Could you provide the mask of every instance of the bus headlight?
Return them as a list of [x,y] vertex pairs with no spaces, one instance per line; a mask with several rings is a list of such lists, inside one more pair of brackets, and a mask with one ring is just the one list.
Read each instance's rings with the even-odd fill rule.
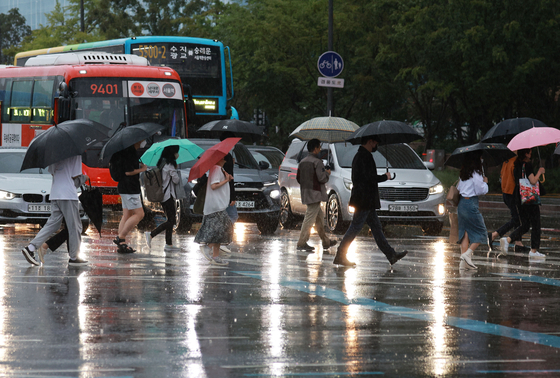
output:
[[17,197],[16,196],[14,193],[13,193],[6,191],[1,191],[0,189],[0,200],[10,200]]
[[280,191],[275,189],[270,192],[270,197],[273,199],[278,199],[280,196]]
[[444,189],[442,185],[441,184],[437,184],[437,185],[430,187],[429,192],[430,195],[443,193]]

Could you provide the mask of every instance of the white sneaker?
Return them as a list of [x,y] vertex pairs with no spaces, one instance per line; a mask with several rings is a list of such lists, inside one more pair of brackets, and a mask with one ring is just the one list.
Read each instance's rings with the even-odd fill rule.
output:
[[460,257],[461,260],[465,262],[467,266],[471,269],[477,269],[477,268],[471,260],[472,252],[473,251],[467,250],[467,252],[463,253]]
[[529,252],[529,258],[546,258],[546,255],[543,254],[537,251],[535,252],[530,251],[532,252]]
[[213,265],[225,266],[229,263],[223,260],[218,256],[216,257],[212,257],[211,261],[209,262]]
[[500,239],[500,244],[501,254],[506,255],[508,254],[509,244],[507,240],[507,237],[504,237]]
[[230,256],[232,253],[230,249],[223,245],[221,245],[220,248],[220,254],[224,255],[225,256]]
[[167,243],[164,247],[164,251],[169,252],[173,252],[180,251],[181,249],[172,245],[167,245]]
[[205,258],[209,261],[212,261],[212,248],[205,244],[201,244],[200,246],[200,250]]
[[147,231],[145,233],[145,237],[146,243],[149,249],[150,248],[151,250],[151,240],[152,242],[151,232]]

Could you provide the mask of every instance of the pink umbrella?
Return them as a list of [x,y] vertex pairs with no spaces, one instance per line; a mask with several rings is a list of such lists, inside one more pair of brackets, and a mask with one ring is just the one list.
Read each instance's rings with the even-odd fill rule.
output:
[[516,135],[507,146],[510,150],[515,151],[522,149],[526,149],[550,144],[560,142],[560,130],[550,127],[534,127]]

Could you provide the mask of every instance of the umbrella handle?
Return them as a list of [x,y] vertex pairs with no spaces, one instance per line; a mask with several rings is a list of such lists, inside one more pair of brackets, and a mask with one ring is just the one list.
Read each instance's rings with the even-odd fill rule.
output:
[[542,174],[539,178],[539,182],[544,183],[545,181],[545,174]]

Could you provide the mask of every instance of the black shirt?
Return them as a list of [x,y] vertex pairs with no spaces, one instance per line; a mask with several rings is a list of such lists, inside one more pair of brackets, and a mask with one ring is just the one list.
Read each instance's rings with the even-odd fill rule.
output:
[[[137,152],[133,145],[123,150],[116,153],[121,154],[120,159],[123,165],[124,172],[131,172],[139,168],[139,160]],[[118,194],[140,194],[141,192],[140,187],[139,174],[129,176],[125,175],[123,179],[118,182]]]
[[[232,155],[229,153],[224,157],[225,163],[223,167],[225,171],[233,177],[234,163]],[[236,196],[235,193],[234,184],[234,180],[230,180],[232,181],[229,181],[230,191],[230,203],[235,200]]]

